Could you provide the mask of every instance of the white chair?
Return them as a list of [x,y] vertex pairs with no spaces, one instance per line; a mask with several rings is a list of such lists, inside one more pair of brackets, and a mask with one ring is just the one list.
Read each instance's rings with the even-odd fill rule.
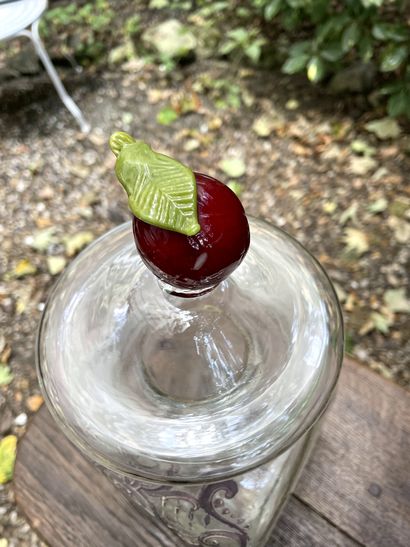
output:
[[69,95],[64,87],[40,38],[38,30],[39,20],[42,14],[47,7],[47,0],[0,0],[0,41],[20,36],[27,36],[31,41],[37,54],[41,60],[61,100],[76,120],[83,132],[88,132],[90,129],[90,125],[84,117],[80,109]]

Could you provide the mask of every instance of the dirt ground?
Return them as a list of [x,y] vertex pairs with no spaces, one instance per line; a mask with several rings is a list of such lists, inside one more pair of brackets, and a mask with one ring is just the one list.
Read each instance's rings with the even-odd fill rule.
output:
[[[410,168],[410,143],[403,126],[398,137],[381,139],[364,127],[379,115],[367,112],[357,96],[345,101],[324,93],[321,88],[308,87],[303,80],[291,79],[278,73],[250,70],[233,71],[226,63],[200,61],[166,76],[158,67],[134,60],[114,71],[66,73],[66,83],[94,129],[88,136],[81,134],[44,75],[8,84],[2,91],[0,107],[0,219],[1,256],[0,261],[0,358],[9,375],[0,387],[0,435],[23,436],[30,416],[41,404],[34,363],[35,334],[43,306],[59,272],[87,242],[128,219],[126,200],[113,172],[114,158],[106,144],[111,131],[123,129],[149,142],[153,148],[176,157],[195,170],[209,173],[228,183],[234,179],[217,165],[224,159],[234,158],[246,172],[236,179],[242,191],[241,198],[249,214],[262,217],[291,233],[319,259],[335,284],[345,315],[347,350],[366,365],[393,380],[407,386],[410,380],[408,303],[403,295],[408,268],[410,229],[410,201],[408,179]],[[12,482],[0,487],[0,537],[9,540],[0,547],[41,544],[14,505]],[[240,104],[223,108],[224,94],[237,96]],[[177,118],[168,125],[156,121],[169,122],[166,112],[170,105]],[[211,83],[222,79],[231,82],[217,89]]]

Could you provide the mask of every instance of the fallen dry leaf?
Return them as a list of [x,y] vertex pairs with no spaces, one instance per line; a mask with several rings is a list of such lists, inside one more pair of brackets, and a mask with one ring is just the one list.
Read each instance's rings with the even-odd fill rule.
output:
[[25,312],[31,301],[32,291],[32,287],[26,283],[16,295],[16,315],[20,315]]
[[55,227],[50,227],[45,229],[36,231],[25,239],[25,243],[35,250],[39,252],[44,252],[52,245],[58,242],[58,238],[55,237]]
[[4,484],[12,479],[13,475],[16,453],[17,437],[14,435],[9,435],[0,440],[0,484]]
[[323,203],[322,208],[325,213],[330,215],[333,214],[337,207],[337,204],[334,202],[330,202],[328,201]]
[[65,267],[67,263],[67,261],[65,257],[61,256],[48,256],[47,259],[47,266],[48,270],[51,275],[56,275],[60,273]]
[[72,257],[80,251],[91,242],[94,240],[94,233],[87,231],[82,231],[70,236],[66,237],[64,240],[65,247],[67,256]]
[[347,297],[346,301],[344,305],[344,309],[349,312],[352,312],[354,309],[356,305],[357,301],[357,295],[354,293],[350,293]]
[[369,212],[373,214],[377,214],[384,211],[387,207],[388,203],[387,199],[382,197],[375,201],[370,204],[367,208]]
[[373,331],[373,330],[377,330],[383,334],[388,334],[390,328],[393,324],[394,320],[394,315],[384,308],[383,310],[381,310],[385,313],[373,312],[371,313],[369,318],[363,325],[359,331],[359,336],[364,336]]
[[12,351],[12,349],[10,345],[6,344],[5,345],[1,350],[0,353],[0,362],[4,364],[7,364],[11,355]]
[[362,231],[358,229],[352,228],[346,228],[344,232],[344,240],[346,247],[346,251],[355,253],[358,256],[360,256],[369,250],[369,245],[368,238],[367,234]]
[[11,277],[21,278],[27,276],[35,274],[37,270],[36,266],[31,263],[28,259],[23,259],[19,261],[14,269],[11,273]]
[[286,102],[285,107],[285,108],[292,111],[297,109],[299,106],[299,101],[295,99],[290,99]]
[[83,179],[86,179],[90,175],[91,169],[89,166],[83,165],[74,164],[67,162],[66,163],[66,167],[70,173],[76,177]]
[[223,122],[221,118],[219,117],[212,117],[208,122],[208,126],[209,130],[213,130],[213,131],[217,130],[221,127]]
[[344,211],[341,215],[339,219],[339,224],[344,225],[347,221],[351,219],[356,222],[357,218],[356,217],[358,209],[358,203],[354,202],[349,206],[349,208]]
[[410,313],[410,300],[406,296],[406,291],[404,287],[399,289],[390,289],[385,292],[383,296],[383,299],[386,306],[393,314],[395,312],[400,313]]
[[40,395],[33,395],[29,397],[28,396],[26,403],[27,409],[31,412],[33,413],[39,410],[39,409],[42,405],[44,401],[43,397]]
[[369,122],[364,126],[366,129],[368,131],[375,134],[378,138],[382,140],[384,139],[395,138],[399,136],[402,130],[396,120],[388,117],[379,119]]
[[184,150],[189,152],[197,149],[200,147],[200,143],[197,139],[191,138],[193,139],[189,139],[184,143],[183,148]]
[[54,196],[54,191],[52,187],[48,185],[45,185],[39,192],[39,197],[44,200],[49,200],[53,198]]
[[333,285],[337,295],[339,302],[341,303],[345,302],[347,298],[347,294],[344,290],[339,284],[334,282]]
[[36,225],[39,229],[43,229],[52,226],[52,223],[50,218],[46,217],[39,217],[35,219]]
[[101,133],[97,130],[91,131],[88,135],[89,140],[95,145],[98,146],[102,146],[107,144],[107,137],[101,131]]
[[218,165],[222,170],[225,173],[229,176],[233,178],[238,178],[244,175],[246,171],[246,167],[245,163],[243,159],[239,157],[226,157],[221,160]]
[[179,114],[185,114],[191,112],[198,112],[201,106],[201,102],[199,96],[194,92],[181,91],[172,95],[170,100],[170,104],[173,110]]
[[147,98],[149,103],[152,104],[156,104],[161,101],[169,98],[171,94],[171,91],[167,89],[168,90],[156,89],[148,89],[147,94]]
[[410,240],[410,223],[402,219],[392,216],[390,216],[387,221],[388,226],[393,229],[393,235],[397,242],[402,243],[408,243]]
[[87,207],[93,205],[94,205],[100,202],[100,198],[96,192],[90,191],[82,195],[81,200],[80,198],[79,205],[82,207]]
[[371,146],[365,141],[360,139],[357,139],[352,141],[350,146],[351,146],[352,151],[356,153],[357,154],[361,154],[361,155],[370,157],[376,154],[376,148]]
[[284,119],[275,112],[263,114],[257,118],[254,122],[252,126],[253,131],[260,137],[268,137],[273,131],[282,127],[285,125]]
[[371,170],[375,169],[377,166],[377,162],[370,157],[366,156],[353,156],[350,160],[349,171],[356,175],[365,175]]

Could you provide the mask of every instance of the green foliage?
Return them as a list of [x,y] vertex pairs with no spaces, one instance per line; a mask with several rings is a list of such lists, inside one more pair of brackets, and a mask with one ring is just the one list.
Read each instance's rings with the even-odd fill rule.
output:
[[216,107],[222,110],[227,109],[238,110],[244,101],[243,91],[239,85],[227,78],[215,78],[207,73],[205,73],[199,77],[193,86],[193,90],[199,93],[207,93],[213,101]]
[[73,54],[81,61],[85,61],[97,58],[107,51],[107,42],[110,43],[111,27],[115,14],[107,0],[93,0],[92,2],[88,2],[81,6],[73,3],[48,10],[45,14],[42,20],[41,32],[46,38],[50,36],[54,37],[58,36],[62,40],[66,41],[67,37],[72,35],[74,30],[77,39],[70,41],[74,43],[72,46],[68,45],[62,48],[63,52]]
[[[294,0],[249,0],[245,8],[234,0],[196,0],[196,11],[203,19],[210,30],[225,20],[225,38],[216,47],[219,54],[241,60],[244,56],[254,63],[262,62],[266,65],[266,59],[279,60],[282,54],[282,70],[288,74],[304,72],[309,80],[315,84],[331,77],[343,69],[358,63],[371,63],[370,73],[378,72],[378,81],[389,83],[380,89],[380,96],[386,96],[388,113],[392,116],[405,115],[409,116],[410,102],[408,66],[410,57],[410,30],[403,0]],[[173,0],[168,0],[168,6],[173,6]]]
[[[390,116],[406,115],[410,118],[410,77],[409,73],[410,43],[410,29],[406,22],[404,3],[399,0],[344,0],[336,3],[331,0],[252,0],[252,7],[276,33],[284,33],[293,44],[288,48],[287,57],[281,69],[288,74],[304,71],[309,80],[316,83],[338,72],[343,68],[356,62],[373,63],[381,76],[385,75],[393,81],[381,89],[379,94],[388,96],[387,109]],[[300,41],[296,38],[302,35],[304,39]]]
[[129,36],[131,37],[138,33],[140,31],[141,27],[141,19],[140,15],[136,14],[127,19],[124,26],[124,33]]
[[388,97],[387,106],[387,111],[390,116],[395,117],[402,115],[407,116],[410,120],[410,66],[407,66],[405,73],[402,78],[397,79],[396,81],[385,86],[380,89],[379,93]]
[[244,27],[238,27],[227,32],[227,39],[224,41],[219,49],[219,53],[225,55],[234,51],[245,54],[251,61],[256,62],[259,60],[262,50],[262,46],[266,43],[266,39],[262,37],[257,29],[248,29]]
[[[246,61],[267,67],[279,62],[286,74],[304,73],[313,84],[325,81],[338,74],[343,78],[345,68],[360,66],[370,76],[362,86],[379,85],[378,96],[385,101],[389,116],[410,116],[410,30],[405,0],[250,0],[245,3],[234,0],[155,0],[132,1],[138,12],[123,20],[115,13],[113,0],[91,0],[79,5],[72,3],[49,10],[45,15],[42,30],[46,37],[58,37],[63,54],[74,54],[81,63],[105,59],[108,52],[117,45],[119,40],[133,43],[136,51],[150,62],[160,62],[168,73],[173,71],[177,61],[164,54],[149,54],[138,41],[138,35],[143,34],[154,11],[164,10],[164,17],[188,19],[196,26],[195,34],[204,56],[219,54],[238,63]],[[218,87],[212,86],[213,99],[225,108],[238,108],[241,103],[240,92],[225,82]],[[142,5],[148,8],[148,14],[142,9]]]

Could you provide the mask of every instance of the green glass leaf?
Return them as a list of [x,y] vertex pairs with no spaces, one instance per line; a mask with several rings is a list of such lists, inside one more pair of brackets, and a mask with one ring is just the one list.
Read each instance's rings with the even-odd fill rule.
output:
[[380,70],[383,72],[387,72],[396,70],[403,62],[406,58],[408,54],[408,48],[404,45],[398,46],[391,44],[384,50],[381,57],[381,61]]
[[136,141],[133,137],[128,134],[124,132],[116,132],[110,136],[109,142],[110,148],[117,158],[124,145],[136,143]]
[[136,217],[150,224],[190,236],[197,234],[201,230],[197,217],[197,191],[195,179],[193,172],[181,163],[165,155],[154,152],[151,147],[142,141],[124,137],[124,132],[119,135],[115,134],[110,138],[110,143],[125,142],[120,151],[116,162],[115,171],[118,179],[127,192],[130,209]]

